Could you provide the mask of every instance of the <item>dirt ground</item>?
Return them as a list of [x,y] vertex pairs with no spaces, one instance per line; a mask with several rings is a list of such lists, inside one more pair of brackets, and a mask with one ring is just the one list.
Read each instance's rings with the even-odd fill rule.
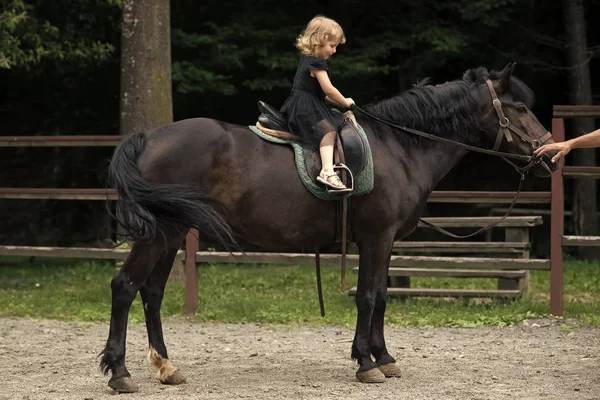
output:
[[[140,393],[118,395],[123,398],[138,399],[366,399],[600,399],[600,329],[578,328],[571,332],[561,331],[559,322],[547,320],[527,321],[521,325],[503,328],[459,329],[407,329],[387,328],[386,335],[388,348],[402,366],[403,378],[389,379],[383,384],[360,384],[355,378],[356,366],[349,357],[353,330],[339,327],[317,328],[276,326],[251,324],[239,325],[192,323],[183,318],[165,320],[165,336],[171,360],[189,380],[185,385],[169,386],[160,384],[147,362],[147,342],[144,324],[130,326],[127,339],[127,366],[140,387]],[[114,397],[98,367],[97,355],[103,348],[108,332],[108,324],[84,324],[53,321],[0,318],[0,364],[3,377],[0,392],[0,399],[101,399]]]

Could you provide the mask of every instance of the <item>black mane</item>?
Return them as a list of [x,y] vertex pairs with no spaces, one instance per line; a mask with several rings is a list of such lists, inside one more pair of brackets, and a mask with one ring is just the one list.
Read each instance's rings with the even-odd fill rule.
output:
[[[418,83],[412,88],[392,98],[365,107],[366,111],[382,119],[403,126],[416,129],[439,136],[447,136],[449,132],[457,132],[454,140],[475,145],[480,144],[480,133],[479,122],[481,118],[481,108],[470,91],[472,87],[485,82],[488,78],[494,80],[498,79],[501,72],[495,71],[489,72],[484,67],[469,70],[464,74],[462,79],[437,85],[430,85],[427,80]],[[377,136],[383,137],[392,135],[402,142],[424,145],[432,141],[410,133],[405,132],[378,121],[365,117],[360,122],[368,122]],[[514,99],[524,102],[530,109],[533,105],[534,99],[533,92],[519,79],[511,77],[509,87]]]

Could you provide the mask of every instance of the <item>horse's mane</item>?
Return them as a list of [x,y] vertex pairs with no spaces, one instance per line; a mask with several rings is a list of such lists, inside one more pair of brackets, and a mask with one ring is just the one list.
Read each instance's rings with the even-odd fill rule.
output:
[[[412,88],[396,96],[365,107],[368,112],[384,120],[440,136],[444,136],[451,132],[455,132],[459,135],[453,139],[466,143],[479,144],[480,134],[479,122],[481,118],[481,108],[469,90],[476,85],[484,83],[487,79],[496,80],[500,77],[501,71],[488,72],[486,68],[480,67],[466,71],[462,79],[436,85],[431,85],[428,80],[420,81]],[[431,141],[403,131],[367,117],[362,117],[360,123],[367,122],[373,129],[376,135],[382,137],[392,135],[403,143],[424,144],[431,143]],[[534,100],[534,94],[523,82],[516,78],[511,76],[509,84],[509,89],[514,99],[524,102],[529,108],[533,107]]]

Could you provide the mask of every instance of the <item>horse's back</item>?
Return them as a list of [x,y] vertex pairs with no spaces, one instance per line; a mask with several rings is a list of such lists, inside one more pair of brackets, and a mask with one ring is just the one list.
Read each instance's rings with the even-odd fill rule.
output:
[[278,164],[293,164],[293,154],[291,147],[274,144],[261,139],[246,126],[238,125],[208,118],[191,118],[153,129],[146,133],[146,148],[138,159],[138,167],[146,179],[164,182],[183,181],[192,182],[205,182],[209,173],[216,179],[214,173],[228,170],[232,172],[245,170],[249,172],[257,165],[264,164],[265,160]]
[[232,134],[249,133],[251,132],[248,127],[229,123],[214,119],[208,118],[192,118],[182,120],[163,126],[153,129],[147,132],[148,143],[159,142],[168,140],[172,143],[179,143],[189,141],[202,144],[216,140],[222,140],[227,136]]

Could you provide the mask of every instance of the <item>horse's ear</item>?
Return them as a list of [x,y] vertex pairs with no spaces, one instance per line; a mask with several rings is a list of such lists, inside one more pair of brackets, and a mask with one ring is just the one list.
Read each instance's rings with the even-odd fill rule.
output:
[[473,69],[467,70],[463,75],[463,81],[473,84],[474,83],[484,83],[488,77],[489,73],[487,69],[483,67],[479,67]]
[[469,83],[473,83],[477,82],[477,77],[476,70],[474,69],[469,69],[471,70],[467,70],[463,75],[463,80]]
[[504,93],[508,91],[510,87],[510,80],[513,74],[514,68],[516,64],[515,62],[506,65],[499,75],[498,81],[501,92]]

